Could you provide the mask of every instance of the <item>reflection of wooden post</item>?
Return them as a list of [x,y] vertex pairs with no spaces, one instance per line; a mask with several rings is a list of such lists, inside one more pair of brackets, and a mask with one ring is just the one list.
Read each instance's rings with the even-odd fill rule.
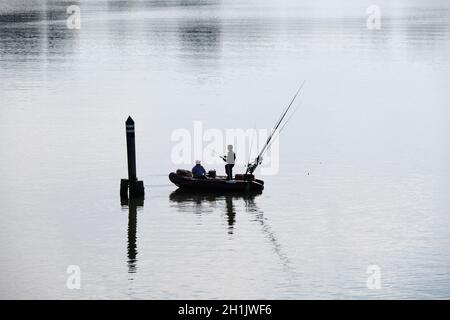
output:
[[235,209],[233,204],[233,200],[232,196],[227,195],[225,199],[226,205],[227,216],[228,226],[228,232],[229,234],[233,234],[233,230],[235,222],[235,218],[236,214]]
[[137,263],[137,253],[138,255],[137,246],[137,239],[136,235],[137,231],[137,213],[138,209],[144,205],[144,197],[138,197],[131,199],[121,199],[121,205],[124,207],[128,206],[128,215],[127,244],[127,255],[128,273],[136,273]]
[[144,196],[144,186],[143,181],[138,181],[136,174],[136,162],[135,139],[135,128],[133,119],[130,116],[126,121],[126,129],[127,151],[128,177],[128,179],[122,179],[121,181],[120,194],[122,198],[126,198],[129,189],[129,197],[131,198]]

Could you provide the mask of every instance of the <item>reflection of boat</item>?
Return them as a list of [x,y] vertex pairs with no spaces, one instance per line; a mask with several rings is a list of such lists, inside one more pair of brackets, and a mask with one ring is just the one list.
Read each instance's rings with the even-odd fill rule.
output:
[[173,172],[169,174],[169,180],[181,189],[196,192],[200,191],[207,192],[245,193],[260,192],[264,189],[264,181],[257,179],[250,175],[242,175],[242,179],[238,179],[227,181],[225,177],[218,176],[214,177],[207,177],[204,179],[198,179],[186,174],[182,174],[183,170],[178,170],[176,174]]
[[234,200],[244,200],[246,211],[253,212],[258,211],[254,202],[255,197],[261,194],[261,192],[237,193],[228,193],[194,192],[190,192],[183,189],[178,189],[170,194],[170,201],[176,204],[179,210],[201,214],[207,212],[216,206],[221,207],[220,203],[224,204],[223,208],[227,218],[228,228],[228,233],[232,235],[236,218],[236,209]]
[[261,192],[250,192],[245,194],[237,193],[226,193],[228,194],[209,192],[190,192],[184,189],[178,189],[170,194],[170,201],[178,203],[190,203],[188,202],[194,203],[211,202],[230,198],[241,199],[248,201],[253,201],[255,197],[261,194]]
[[[228,226],[228,232],[231,236],[234,232],[237,214],[243,211],[251,214],[255,217],[251,221],[259,223],[263,232],[268,240],[272,244],[273,250],[276,253],[284,267],[290,270],[290,261],[288,257],[283,251],[283,249],[276,236],[268,224],[268,220],[264,217],[263,212],[257,205],[256,201],[261,192],[245,193],[232,193],[196,192],[189,192],[182,189],[178,189],[170,194],[170,200],[179,211],[200,214],[209,213],[217,208],[226,215]],[[241,207],[244,203],[244,208]]]

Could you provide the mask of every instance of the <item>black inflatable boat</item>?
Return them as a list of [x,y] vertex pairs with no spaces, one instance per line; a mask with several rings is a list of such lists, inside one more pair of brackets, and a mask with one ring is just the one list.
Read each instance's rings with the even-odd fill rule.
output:
[[177,170],[177,173],[173,172],[169,174],[169,180],[181,189],[188,191],[218,192],[243,193],[261,192],[264,188],[264,181],[257,179],[256,180],[252,174],[242,175],[237,174],[234,180],[226,180],[226,176],[216,176],[212,177],[208,175],[202,179],[193,178],[189,171],[185,170]]

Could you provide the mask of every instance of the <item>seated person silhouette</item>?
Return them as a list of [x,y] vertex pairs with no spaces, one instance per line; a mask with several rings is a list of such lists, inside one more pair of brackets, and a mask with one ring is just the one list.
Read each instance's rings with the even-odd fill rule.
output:
[[196,160],[196,164],[192,169],[192,173],[194,178],[201,179],[206,179],[206,171],[202,165],[200,160]]

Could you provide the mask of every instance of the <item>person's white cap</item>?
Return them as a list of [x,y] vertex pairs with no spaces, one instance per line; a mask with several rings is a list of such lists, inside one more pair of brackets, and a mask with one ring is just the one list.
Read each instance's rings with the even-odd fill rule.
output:
[[201,164],[201,161],[200,160],[196,160],[195,163],[197,164]]

